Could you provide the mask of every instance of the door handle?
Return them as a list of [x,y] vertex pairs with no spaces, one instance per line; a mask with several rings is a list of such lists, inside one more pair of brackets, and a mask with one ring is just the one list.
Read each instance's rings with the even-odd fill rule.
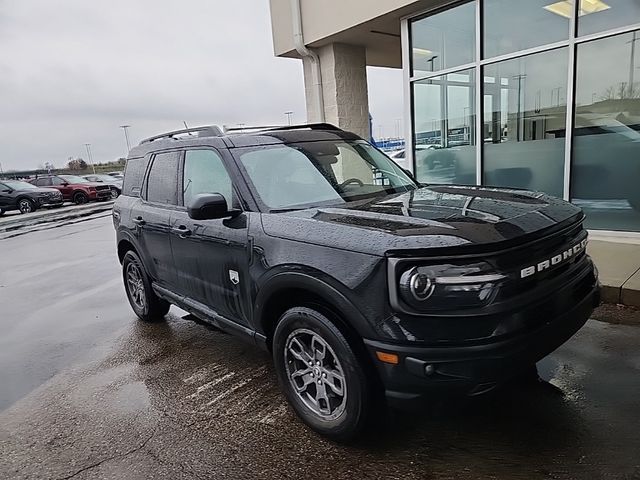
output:
[[172,232],[177,235],[181,238],[185,238],[190,236],[193,232],[185,226],[183,225],[178,226],[180,227],[175,227],[171,229]]
[[146,224],[145,220],[141,217],[143,216],[138,216],[132,220],[134,224],[139,225],[137,226],[142,226]]

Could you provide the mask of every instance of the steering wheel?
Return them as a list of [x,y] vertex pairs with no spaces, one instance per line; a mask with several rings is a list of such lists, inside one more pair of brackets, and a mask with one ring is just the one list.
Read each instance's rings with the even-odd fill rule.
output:
[[341,188],[341,189],[350,184],[356,184],[361,187],[365,185],[364,184],[360,179],[356,178],[350,178],[340,183],[339,187]]

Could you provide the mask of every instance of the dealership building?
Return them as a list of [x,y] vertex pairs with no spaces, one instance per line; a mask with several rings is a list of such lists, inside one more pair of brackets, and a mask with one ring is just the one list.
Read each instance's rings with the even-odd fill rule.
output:
[[640,0],[478,0],[468,1],[348,0],[270,0],[274,49],[277,56],[303,58],[308,121],[332,123],[370,138],[366,65],[403,69],[404,131],[407,165],[422,183],[455,183],[515,187],[541,191],[570,200],[585,209],[589,229],[614,232],[616,236],[640,237],[640,221],[640,43]]

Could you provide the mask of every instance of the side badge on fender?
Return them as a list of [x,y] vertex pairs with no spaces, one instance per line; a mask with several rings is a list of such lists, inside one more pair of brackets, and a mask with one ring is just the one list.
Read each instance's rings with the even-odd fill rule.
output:
[[235,285],[239,284],[239,275],[237,271],[233,270],[229,270],[229,277],[231,282]]

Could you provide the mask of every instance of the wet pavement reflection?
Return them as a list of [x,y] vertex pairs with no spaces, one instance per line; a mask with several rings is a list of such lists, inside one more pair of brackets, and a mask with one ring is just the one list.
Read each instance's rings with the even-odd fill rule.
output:
[[[185,313],[173,308],[166,323],[144,324],[134,319],[120,286],[113,281],[119,274],[111,251],[105,250],[92,264],[104,262],[105,274],[100,293],[89,289],[87,295],[61,291],[54,300],[44,292],[32,295],[29,309],[43,313],[24,317],[23,323],[9,329],[2,348],[21,342],[10,350],[14,356],[0,355],[4,409],[0,414],[0,478],[350,478],[640,478],[640,328],[591,320],[574,338],[537,366],[543,381],[520,379],[489,395],[471,399],[436,400],[419,412],[390,412],[380,417],[362,441],[350,446],[338,445],[315,435],[299,422],[278,390],[269,355],[218,330],[181,318]],[[88,221],[100,227],[77,235],[76,242],[99,244],[109,231],[101,219]],[[80,347],[59,347],[64,337],[51,331],[58,326]],[[20,389],[4,388],[19,376],[20,362],[26,362]],[[2,296],[2,305],[18,315],[19,308]],[[93,305],[97,298],[111,306],[95,311]],[[13,284],[2,276],[0,295]],[[63,352],[54,366],[50,360],[57,347]],[[80,274],[91,270],[88,264],[80,263]],[[16,273],[27,279],[29,266]],[[47,374],[31,378],[43,369]]]

